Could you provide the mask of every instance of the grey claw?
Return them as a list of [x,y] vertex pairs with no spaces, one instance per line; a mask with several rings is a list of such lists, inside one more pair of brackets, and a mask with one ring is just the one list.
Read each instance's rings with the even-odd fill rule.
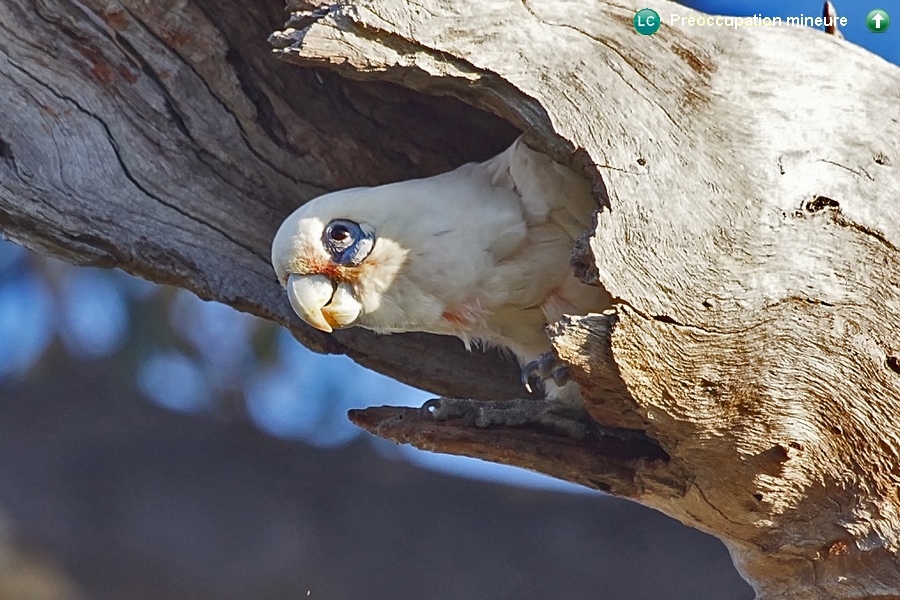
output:
[[563,387],[571,381],[571,376],[568,365],[563,365],[558,367],[553,371],[552,378],[555,384],[559,387]]
[[537,380],[539,381],[543,379],[541,373],[541,365],[539,360],[534,360],[525,365],[522,369],[521,380],[524,386],[529,393],[533,393],[533,389],[531,385],[531,380]]
[[441,398],[427,400],[420,408],[420,412],[426,415],[433,416],[440,410]]
[[472,419],[477,412],[481,404],[480,402],[469,399],[436,398],[426,401],[420,409],[420,411],[439,421],[460,417],[468,419]]
[[570,374],[568,366],[563,364],[551,351],[540,355],[537,359],[526,364],[522,369],[521,377],[523,385],[529,392],[533,392],[532,382],[536,381],[540,383],[552,379],[558,387],[563,387],[570,381]]

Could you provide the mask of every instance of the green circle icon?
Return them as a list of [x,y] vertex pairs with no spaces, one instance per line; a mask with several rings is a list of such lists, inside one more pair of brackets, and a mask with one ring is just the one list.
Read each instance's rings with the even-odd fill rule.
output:
[[651,35],[659,29],[661,22],[659,14],[654,9],[645,8],[636,13],[633,20],[635,30],[642,35]]
[[869,12],[866,18],[866,23],[869,30],[875,33],[883,33],[890,27],[890,18],[887,12],[881,9],[876,9]]

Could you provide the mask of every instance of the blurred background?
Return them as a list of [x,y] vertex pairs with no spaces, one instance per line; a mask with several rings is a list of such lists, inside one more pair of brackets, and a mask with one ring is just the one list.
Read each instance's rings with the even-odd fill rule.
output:
[[151,284],[117,271],[71,266],[0,240],[0,600],[63,599],[389,599],[602,597],[607,598],[751,598],[720,543],[650,510],[522,470],[468,459],[430,454],[374,438],[348,423],[346,409],[367,404],[420,404],[431,396],[362,368],[345,357],[315,355],[275,325],[180,290]]
[[[0,600],[63,599],[294,599],[364,600],[585,598],[626,599],[752,599],[721,543],[648,509],[521,470],[468,459],[428,454],[373,438],[347,422],[346,409],[376,404],[419,405],[431,396],[368,371],[344,357],[314,355],[278,327],[219,304],[200,301],[190,293],[141,281],[121,272],[70,266],[0,240]],[[878,36],[865,30],[865,14],[875,6],[838,1],[838,12],[850,20],[844,35],[897,63],[900,52],[895,30]],[[779,15],[820,14],[820,2],[708,2],[686,3],[713,13]]]

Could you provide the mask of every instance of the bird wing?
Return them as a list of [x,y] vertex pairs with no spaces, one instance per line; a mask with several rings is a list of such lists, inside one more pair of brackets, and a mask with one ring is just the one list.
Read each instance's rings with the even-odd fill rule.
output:
[[540,306],[547,322],[557,321],[563,314],[582,314],[603,309],[608,303],[608,296],[599,288],[587,286],[572,275],[568,265],[575,242],[591,225],[592,215],[597,206],[592,196],[589,180],[541,153],[533,150],[520,138],[503,153],[483,164],[493,176],[495,184],[513,190],[519,201],[527,232],[516,251],[499,260],[486,285],[506,286],[522,308]]

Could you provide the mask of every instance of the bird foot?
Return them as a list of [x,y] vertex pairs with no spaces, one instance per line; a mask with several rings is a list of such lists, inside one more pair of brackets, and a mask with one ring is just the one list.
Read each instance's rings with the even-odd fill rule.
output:
[[430,400],[423,405],[421,410],[429,414],[436,420],[444,420],[454,418],[461,418],[471,422],[478,428],[497,426],[515,427],[534,425],[548,428],[559,434],[578,440],[586,439],[593,427],[583,410],[549,400],[517,399],[502,401],[480,401],[469,399],[440,398]]
[[544,381],[553,380],[557,387],[563,388],[570,380],[570,374],[569,369],[553,352],[547,352],[542,354],[535,360],[527,364],[523,367],[521,376],[523,384],[528,391],[532,392],[532,381],[538,381],[542,386]]

